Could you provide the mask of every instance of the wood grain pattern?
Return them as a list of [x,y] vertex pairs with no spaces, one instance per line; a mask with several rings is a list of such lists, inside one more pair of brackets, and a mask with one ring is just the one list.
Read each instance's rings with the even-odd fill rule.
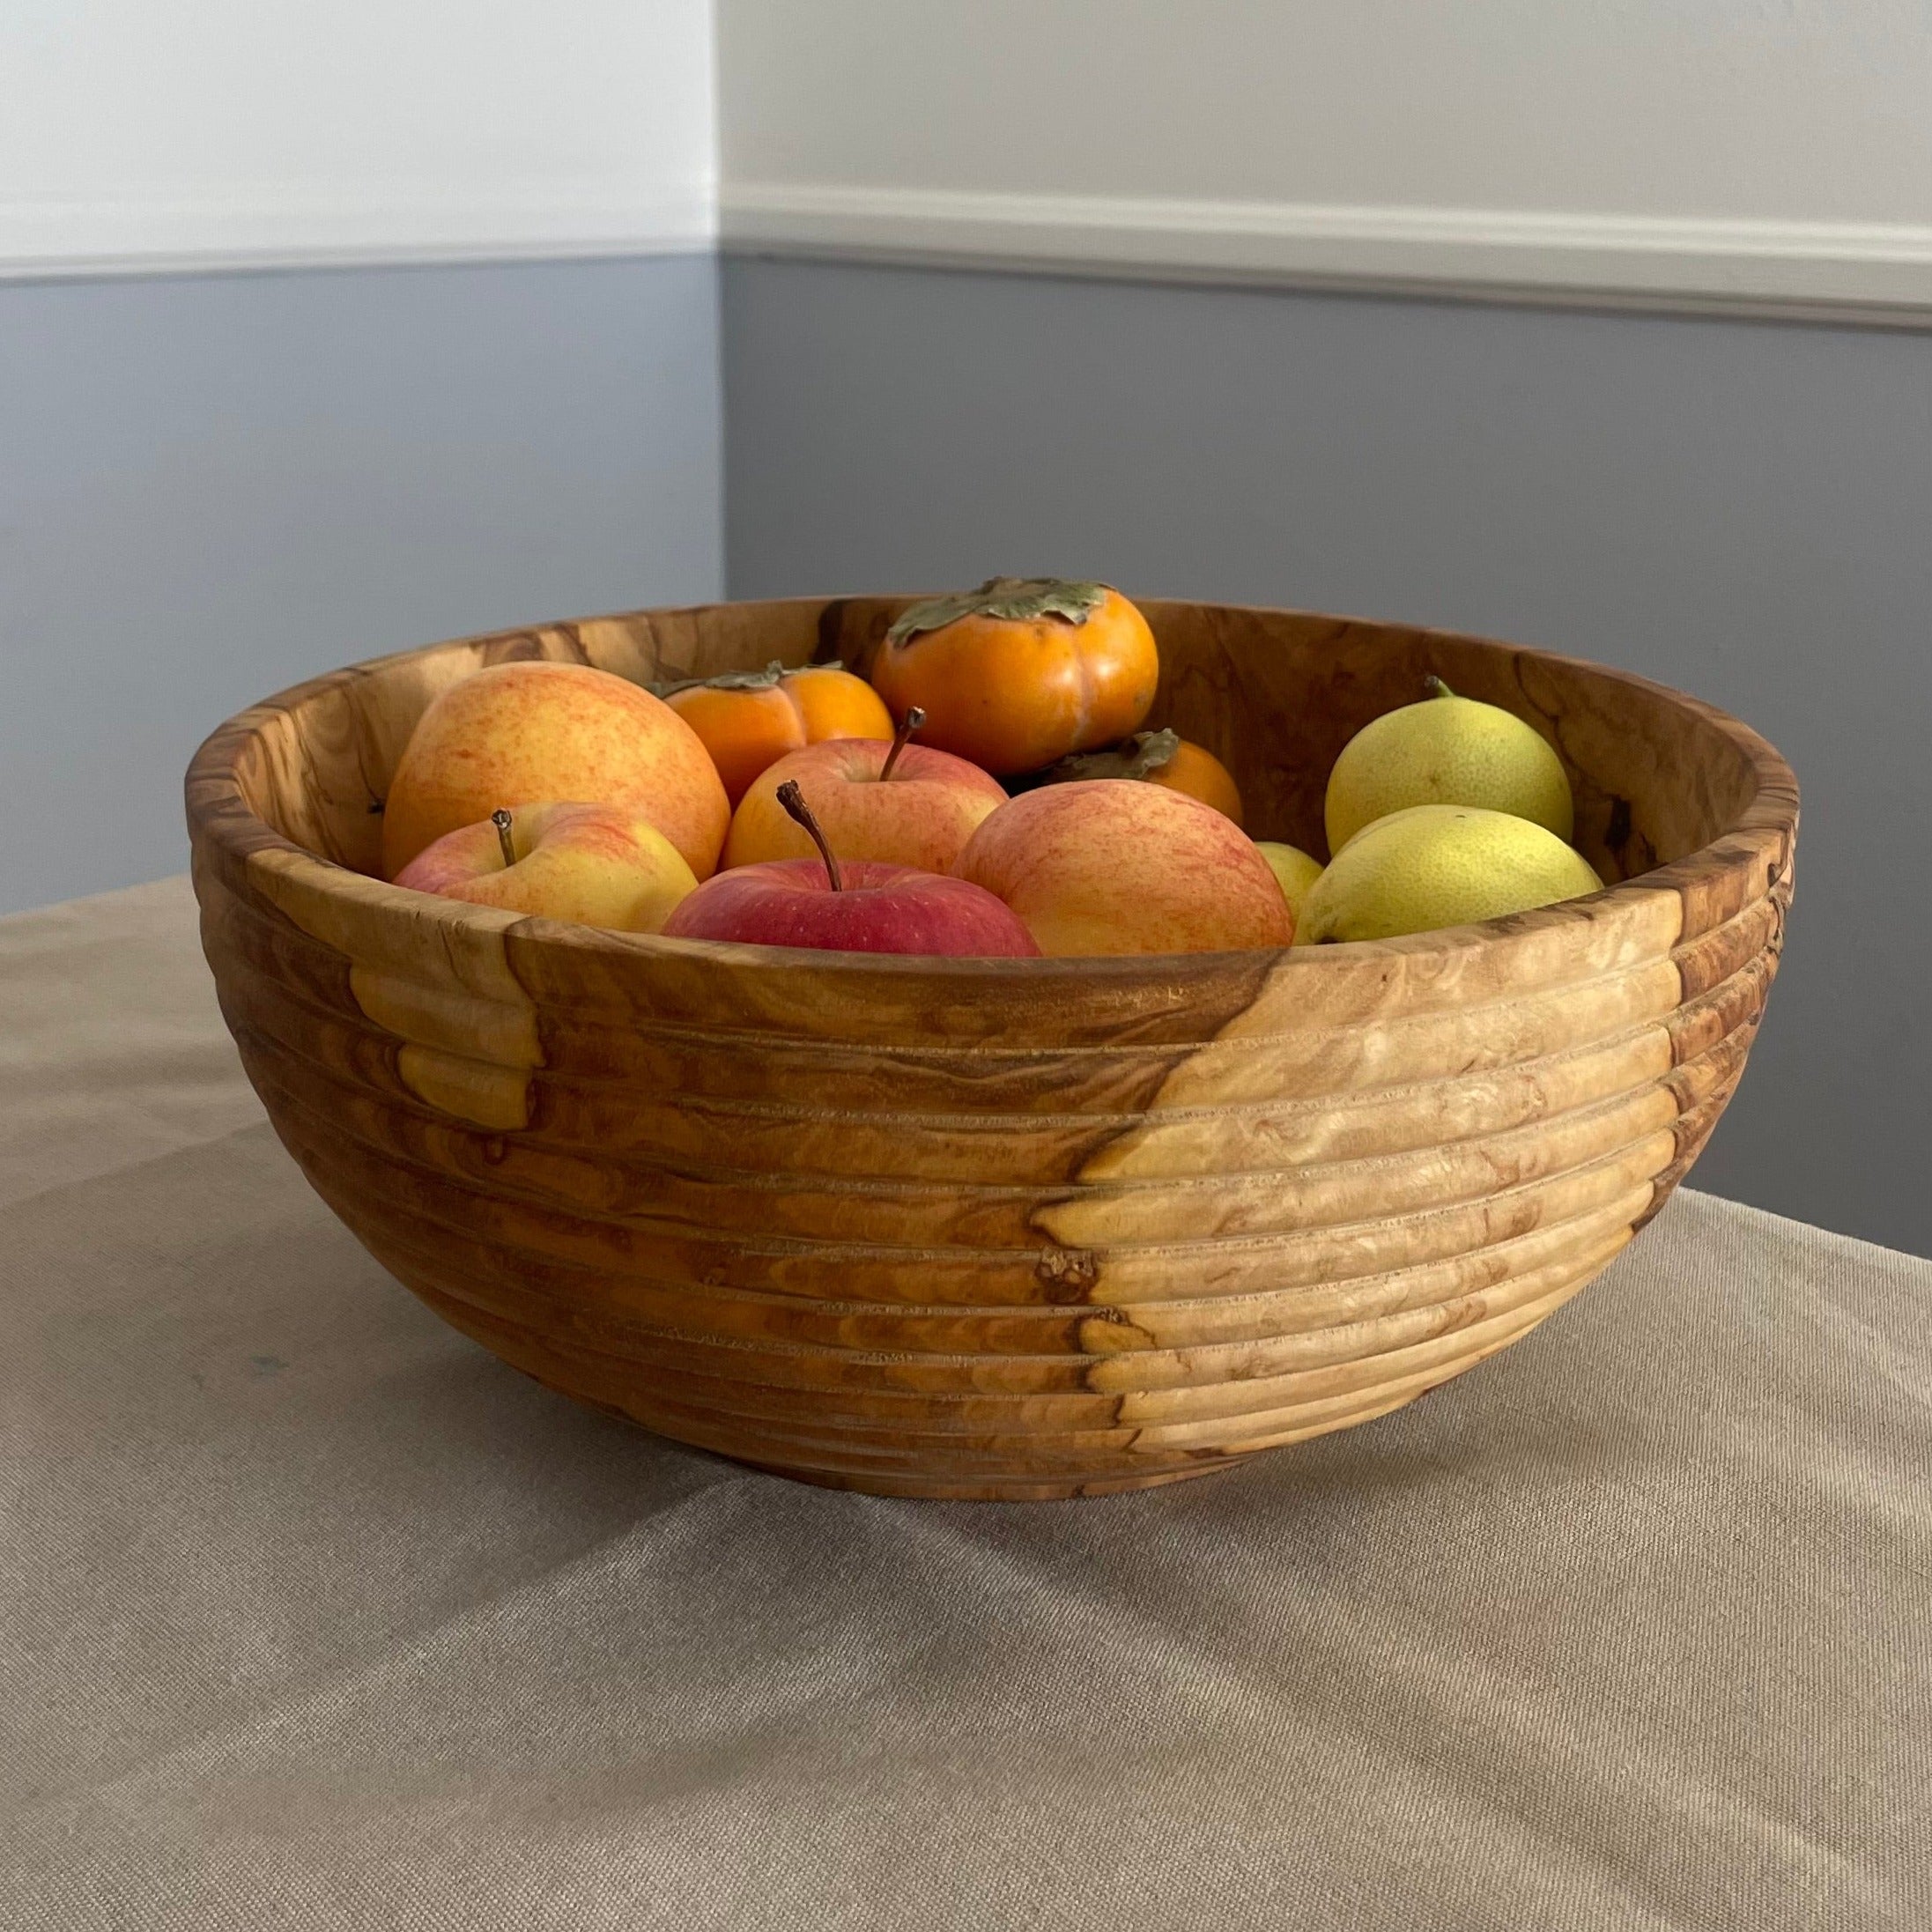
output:
[[1286,611],[1148,603],[1164,676],[1153,718],[1218,752],[1247,799],[1251,831],[1321,851],[1322,790],[1331,759],[1361,723],[1416,695],[1426,673],[1528,718],[1562,755],[1577,794],[1578,842],[1611,885],[1590,899],[1458,930],[1372,944],[1175,959],[972,962],[803,955],[597,932],[405,893],[375,878],[383,790],[416,719],[438,692],[479,665],[534,656],[592,663],[640,681],[839,658],[862,669],[907,598],[846,598],[641,612],[457,641],[336,672],[241,714],[202,747],[187,781],[204,937],[226,1016],[278,1132],[317,1190],[387,1268],[458,1328],[552,1387],[685,1441],[806,1480],[889,1494],[1025,1499],[1104,1493],[1181,1478],[1389,1411],[1522,1336],[1601,1271],[1681,1180],[1737,1084],[1775,972],[1792,886],[1797,789],[1777,753],[1736,720],[1639,678],[1485,640]]

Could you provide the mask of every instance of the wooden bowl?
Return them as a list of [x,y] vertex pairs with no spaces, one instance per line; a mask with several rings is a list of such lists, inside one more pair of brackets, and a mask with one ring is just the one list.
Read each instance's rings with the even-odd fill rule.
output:
[[862,668],[905,600],[857,597],[643,612],[449,642],[335,672],[242,714],[208,739],[187,777],[196,886],[224,1014],[279,1135],[322,1196],[387,1268],[456,1327],[548,1385],[685,1442],[806,1480],[894,1495],[1022,1499],[1118,1492],[1194,1475],[1392,1410],[1523,1335],[1595,1277],[1654,1213],[1693,1160],[1736,1086],[1775,970],[1791,887],[1798,798],[1792,772],[1762,738],[1714,709],[1632,676],[1485,640],[1295,612],[1149,603],[1165,672],[1154,717],[1220,753],[1247,796],[1252,831],[1320,850],[1325,774],[1354,729],[1419,692],[1426,672],[1525,716],[1560,751],[1576,788],[1580,845],[1612,885],[1585,901],[1395,942],[1215,955],[996,963],[816,954],[609,934],[407,893],[375,878],[381,796],[415,721],[433,696],[479,665],[531,657],[586,662],[639,680],[834,657]]

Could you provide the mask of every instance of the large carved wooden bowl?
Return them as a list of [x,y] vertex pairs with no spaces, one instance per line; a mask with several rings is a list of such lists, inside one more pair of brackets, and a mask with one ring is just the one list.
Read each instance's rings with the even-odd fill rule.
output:
[[1124,1490],[1203,1472],[1394,1410],[1525,1334],[1598,1273],[1657,1210],[1696,1156],[1737,1083],[1776,966],[1790,887],[1798,802],[1791,772],[1763,739],[1712,708],[1628,675],[1475,638],[1278,611],[1150,603],[1165,670],[1155,717],[1220,752],[1247,795],[1252,831],[1321,849],[1321,794],[1333,756],[1371,716],[1418,696],[1425,672],[1529,718],[1561,752],[1577,791],[1580,844],[1612,885],[1565,907],[1390,943],[1153,959],[977,962],[811,954],[607,934],[406,893],[376,879],[381,798],[412,725],[431,698],[478,665],[530,656],[584,661],[640,680],[833,657],[862,665],[905,600],[848,598],[643,612],[448,643],[331,674],[240,715],[201,749],[187,784],[204,940],[227,1021],[280,1136],[322,1197],[388,1269],[461,1330],[550,1385],[686,1442],[808,1480],[892,1494],[1025,1499]]

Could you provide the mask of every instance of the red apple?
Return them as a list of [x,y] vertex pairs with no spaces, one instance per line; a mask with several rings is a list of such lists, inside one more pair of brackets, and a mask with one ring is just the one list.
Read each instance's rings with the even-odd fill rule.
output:
[[781,809],[793,813],[823,855],[819,859],[760,862],[725,870],[680,902],[663,927],[663,936],[843,951],[934,955],[966,958],[1034,957],[1039,950],[1021,921],[993,894],[966,881],[883,862],[837,860],[794,783],[786,783],[779,798]]
[[988,773],[961,759],[905,741],[922,717],[911,712],[895,740],[849,739],[819,743],[779,759],[753,781],[733,816],[721,864],[727,869],[762,861],[810,856],[813,845],[779,802],[780,787],[796,781],[835,850],[846,862],[878,861],[937,873],[948,872],[979,823],[1006,803],[1006,792]]
[[544,803],[497,812],[490,818],[448,833],[417,855],[396,877],[397,885],[503,909],[618,930],[655,933],[677,903],[697,885],[691,869],[674,845],[634,810],[579,803]]

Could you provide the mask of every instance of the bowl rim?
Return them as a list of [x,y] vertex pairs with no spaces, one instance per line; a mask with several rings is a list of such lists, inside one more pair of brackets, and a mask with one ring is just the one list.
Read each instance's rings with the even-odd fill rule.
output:
[[[493,908],[403,888],[322,856],[281,834],[246,803],[236,767],[254,735],[269,718],[406,661],[448,650],[572,633],[583,626],[734,611],[818,609],[840,602],[899,602],[899,593],[870,592],[640,607],[448,638],[358,661],[283,689],[234,714],[208,735],[191,759],[183,781],[192,843],[205,840],[239,866],[261,855],[297,885],[479,936],[515,931],[522,940],[626,961],[714,959],[740,973],[795,973],[801,965],[860,981],[888,976],[1009,982],[1019,978],[1122,988],[1243,963],[1251,971],[1358,969],[1365,960],[1466,951],[1636,908],[1662,893],[1675,896],[1788,850],[1797,827],[1800,796],[1795,773],[1769,741],[1728,712],[1668,685],[1588,659],[1470,633],[1281,606],[1136,595],[1138,605],[1184,603],[1238,617],[1283,617],[1490,646],[1540,662],[1575,668],[1691,711],[1730,739],[1750,766],[1757,786],[1743,813],[1714,840],[1677,859],[1581,897],[1489,920],[1391,938],[1217,951],[1056,958],[985,959],[799,949],[615,931]],[[1779,859],[1766,882],[1777,883]]]

